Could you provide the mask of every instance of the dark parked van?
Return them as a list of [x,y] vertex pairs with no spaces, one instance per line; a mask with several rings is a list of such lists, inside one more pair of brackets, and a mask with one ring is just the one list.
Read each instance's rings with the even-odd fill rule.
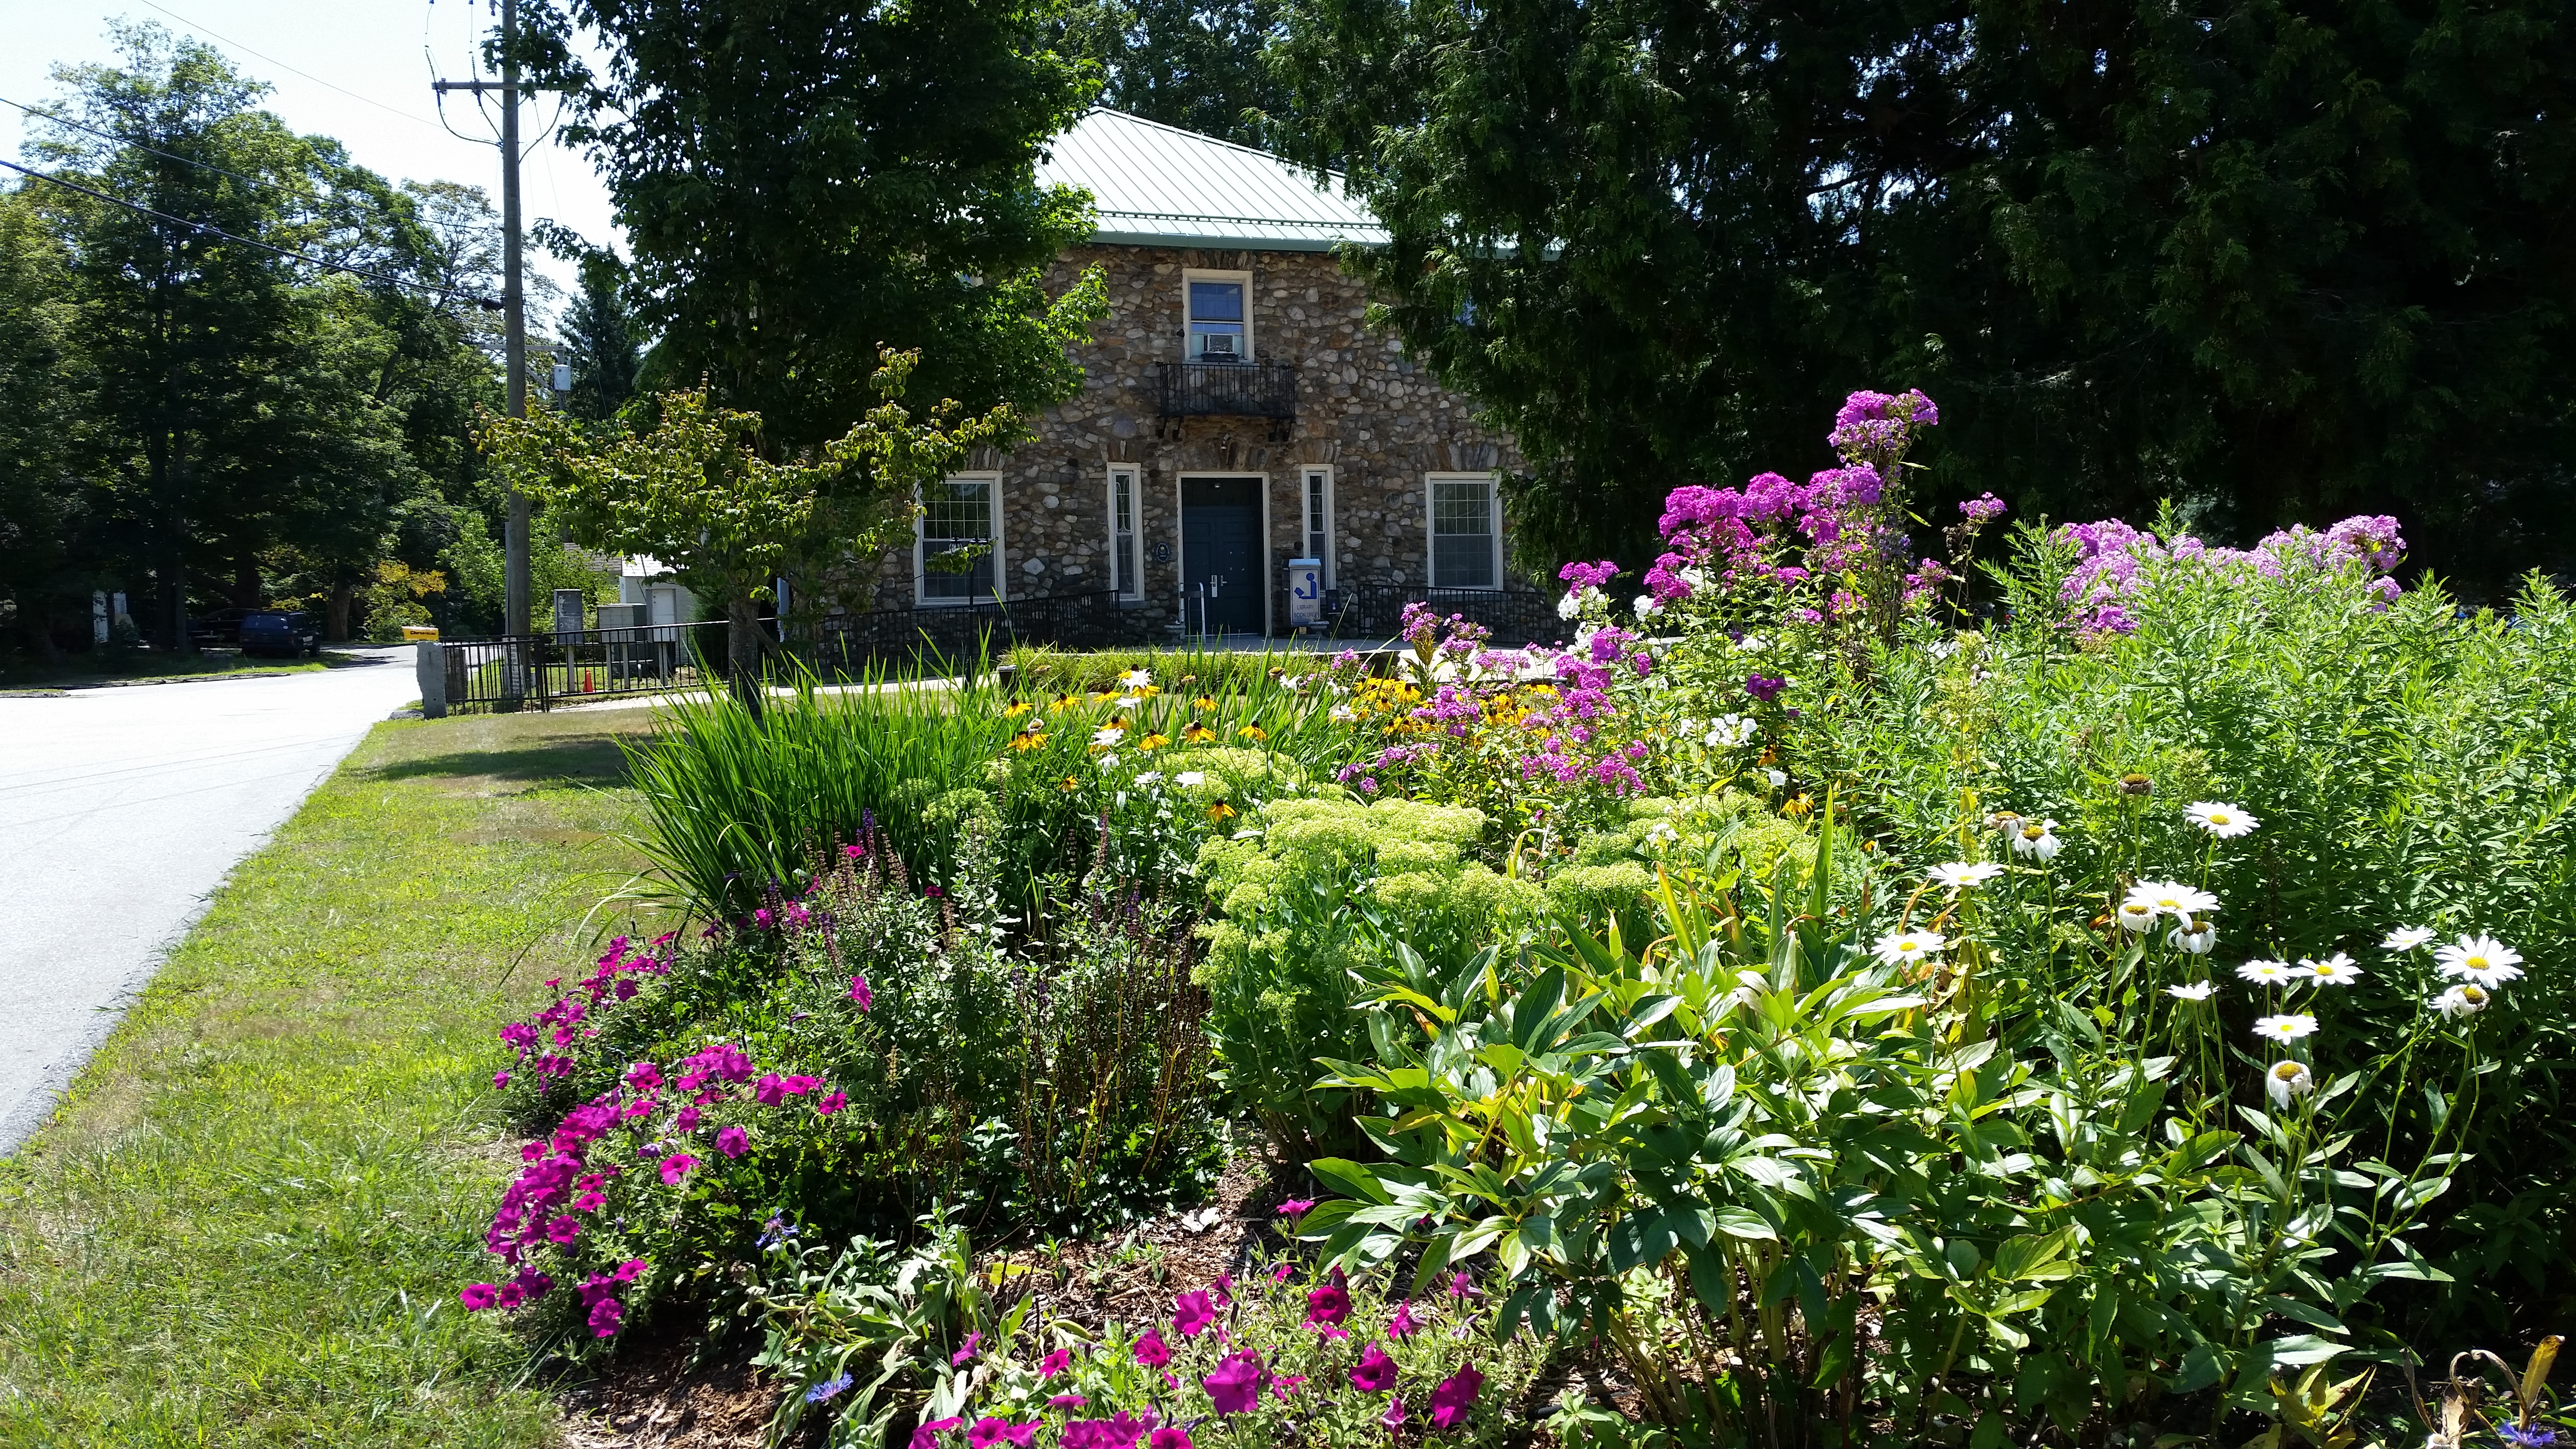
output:
[[243,654],[307,655],[319,656],[320,627],[310,614],[299,611],[263,611],[248,614],[241,620],[239,638]]

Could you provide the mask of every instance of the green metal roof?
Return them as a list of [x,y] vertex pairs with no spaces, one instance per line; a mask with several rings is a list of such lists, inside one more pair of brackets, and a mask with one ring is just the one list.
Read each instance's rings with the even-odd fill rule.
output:
[[1382,246],[1387,234],[1360,202],[1341,193],[1338,175],[1321,188],[1301,169],[1274,155],[1107,109],[1094,109],[1054,142],[1037,169],[1042,183],[1081,187],[1093,194],[1097,221],[1093,241],[1118,244],[1327,252],[1340,242]]

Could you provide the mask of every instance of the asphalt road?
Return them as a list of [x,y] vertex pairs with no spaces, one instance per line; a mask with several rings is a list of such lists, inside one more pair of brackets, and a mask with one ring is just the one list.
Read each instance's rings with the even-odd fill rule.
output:
[[80,690],[55,698],[0,698],[0,880],[7,884],[0,916],[0,1153],[10,1152],[49,1115],[58,1093],[204,908],[212,892],[352,749],[372,724],[417,696],[409,648],[355,651],[358,662],[316,673]]

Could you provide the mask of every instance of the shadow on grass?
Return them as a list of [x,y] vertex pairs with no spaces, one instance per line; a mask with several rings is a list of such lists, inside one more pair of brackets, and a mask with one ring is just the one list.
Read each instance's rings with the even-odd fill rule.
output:
[[370,773],[381,779],[477,779],[539,783],[563,783],[610,788],[629,784],[629,764],[618,742],[625,737],[610,732],[566,736],[510,749],[454,751],[386,762],[371,768]]

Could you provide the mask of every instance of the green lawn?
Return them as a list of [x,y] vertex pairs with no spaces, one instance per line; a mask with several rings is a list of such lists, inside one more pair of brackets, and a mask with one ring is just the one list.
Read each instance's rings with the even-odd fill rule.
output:
[[588,955],[581,916],[634,866],[616,835],[630,826],[617,737],[648,727],[651,710],[383,724],[263,851],[249,859],[78,1081],[66,1108],[15,1159],[0,1159],[0,1444],[528,1445],[551,1442],[555,1415],[524,1346],[495,1316],[462,1313],[456,1288],[489,1272],[479,1241],[498,1188],[517,1160],[488,1092],[499,1022]]

